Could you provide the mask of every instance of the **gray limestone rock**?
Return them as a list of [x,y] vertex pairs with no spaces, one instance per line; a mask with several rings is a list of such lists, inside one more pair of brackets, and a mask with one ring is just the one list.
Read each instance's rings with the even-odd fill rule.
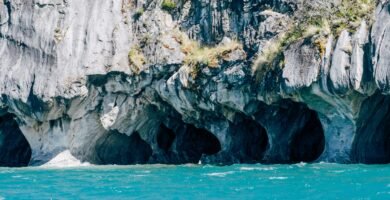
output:
[[[284,0],[231,0],[227,1],[207,0],[176,1],[176,8],[168,11],[161,8],[160,1],[77,0],[29,1],[0,0],[0,166],[41,165],[62,152],[69,152],[79,160],[96,164],[191,163],[229,164],[240,163],[286,163],[323,161],[347,163],[353,162],[376,163],[390,163],[387,124],[389,112],[390,32],[390,2],[386,0],[377,3],[374,24],[364,20],[356,30],[345,30],[339,35],[311,35],[280,46],[289,39],[282,36],[289,33],[304,10],[302,1]],[[252,69],[259,55],[269,52],[269,60],[259,76]],[[312,8],[330,8],[341,1],[310,0]],[[323,39],[325,44],[316,44],[317,39]]]
[[309,87],[311,85],[316,82],[319,76],[320,64],[321,59],[320,58],[319,50],[314,46],[312,41],[305,41],[303,40],[298,42],[291,45],[284,53],[285,58],[284,59],[283,79],[285,80],[286,91],[292,90],[293,91],[298,90],[305,87]]

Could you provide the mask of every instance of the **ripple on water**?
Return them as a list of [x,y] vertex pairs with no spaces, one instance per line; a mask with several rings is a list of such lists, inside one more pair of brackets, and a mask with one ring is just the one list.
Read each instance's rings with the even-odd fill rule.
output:
[[254,187],[240,187],[238,188],[233,189],[236,191],[241,191],[250,190],[254,190]]
[[16,171],[12,170],[2,170],[1,168],[0,173],[0,174],[4,174],[13,173]]
[[144,173],[149,174],[152,172],[149,170],[142,170],[144,171],[140,171],[140,173]]
[[269,180],[284,180],[288,179],[288,177],[284,177],[280,176],[278,177],[269,177]]
[[334,173],[344,173],[346,171],[344,170],[334,170],[330,172]]
[[143,174],[136,174],[131,176],[136,177],[147,177],[151,175]]

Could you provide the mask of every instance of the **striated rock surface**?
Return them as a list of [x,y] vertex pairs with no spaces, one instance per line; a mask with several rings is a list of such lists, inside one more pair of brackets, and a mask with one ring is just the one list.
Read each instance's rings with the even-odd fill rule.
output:
[[[189,1],[175,0],[175,7],[163,9],[161,0],[39,0],[0,0],[0,166],[41,165],[66,152],[66,157],[94,164],[134,164],[157,163],[173,164],[190,163],[228,164],[239,163],[288,163],[321,161],[347,163],[390,163],[390,98],[390,1],[375,1],[376,8],[371,21],[361,20],[353,31],[346,27],[340,31],[321,31],[309,26],[299,38],[290,32],[305,9],[305,1],[281,0],[193,0]],[[341,1],[309,0],[314,8],[336,8]]]

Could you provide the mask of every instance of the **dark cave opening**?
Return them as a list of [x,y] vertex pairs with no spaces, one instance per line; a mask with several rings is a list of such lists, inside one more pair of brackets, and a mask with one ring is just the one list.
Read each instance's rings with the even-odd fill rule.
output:
[[28,142],[23,134],[20,129],[12,114],[7,114],[0,117],[0,166],[5,167],[23,167],[28,165],[30,161],[32,152],[31,148]]
[[128,136],[117,131],[110,131],[106,136],[101,138],[97,141],[96,148],[97,155],[100,161],[99,165],[100,164],[114,164],[119,165],[142,164],[146,164],[152,154],[152,150],[149,144],[144,141],[140,136],[139,133],[135,132],[130,136]]
[[386,164],[390,163],[390,96],[385,96],[379,93],[377,93],[365,101],[360,112],[361,114],[357,123],[358,127],[356,135],[354,139],[352,150],[352,160],[353,162],[369,164]]
[[325,137],[323,128],[321,123],[316,112],[311,110],[305,115],[307,120],[304,126],[295,133],[290,143],[290,161],[294,163],[301,162],[312,162],[319,158],[324,150],[325,146]]
[[159,128],[159,130],[157,134],[157,143],[159,148],[164,150],[165,151],[169,151],[176,137],[174,131],[168,128],[163,124],[161,124]]
[[248,118],[245,118],[236,123],[236,128],[232,130],[232,144],[229,150],[232,155],[236,157],[240,163],[254,163],[261,162],[268,147],[269,139],[265,128],[255,121]]
[[165,124],[161,124],[158,131],[156,135],[157,145],[159,149],[153,155],[150,161],[152,163],[175,164],[198,163],[202,156],[206,155],[212,155],[218,153],[221,149],[221,145],[217,137],[210,132],[204,129],[195,127],[194,125],[184,123],[179,120],[179,123],[175,122],[170,124],[172,126],[166,126]]
[[204,129],[196,127],[192,125],[186,125],[184,129],[184,133],[179,135],[176,141],[176,151],[181,155],[185,156],[185,162],[192,163],[198,163],[202,155],[212,155],[218,153],[221,149],[221,145],[217,137],[208,131]]

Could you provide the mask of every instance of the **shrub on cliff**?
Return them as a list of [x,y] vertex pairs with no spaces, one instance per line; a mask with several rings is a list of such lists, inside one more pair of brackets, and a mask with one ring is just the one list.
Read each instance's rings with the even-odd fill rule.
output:
[[191,74],[194,79],[202,67],[209,67],[213,68],[218,66],[220,61],[224,59],[232,52],[239,49],[243,49],[242,44],[234,40],[229,42],[210,47],[206,46],[203,46],[196,41],[190,40],[186,34],[182,32],[177,30],[173,35],[176,41],[178,41],[181,45],[181,49],[185,56],[184,60],[184,64],[188,66],[193,70]]

